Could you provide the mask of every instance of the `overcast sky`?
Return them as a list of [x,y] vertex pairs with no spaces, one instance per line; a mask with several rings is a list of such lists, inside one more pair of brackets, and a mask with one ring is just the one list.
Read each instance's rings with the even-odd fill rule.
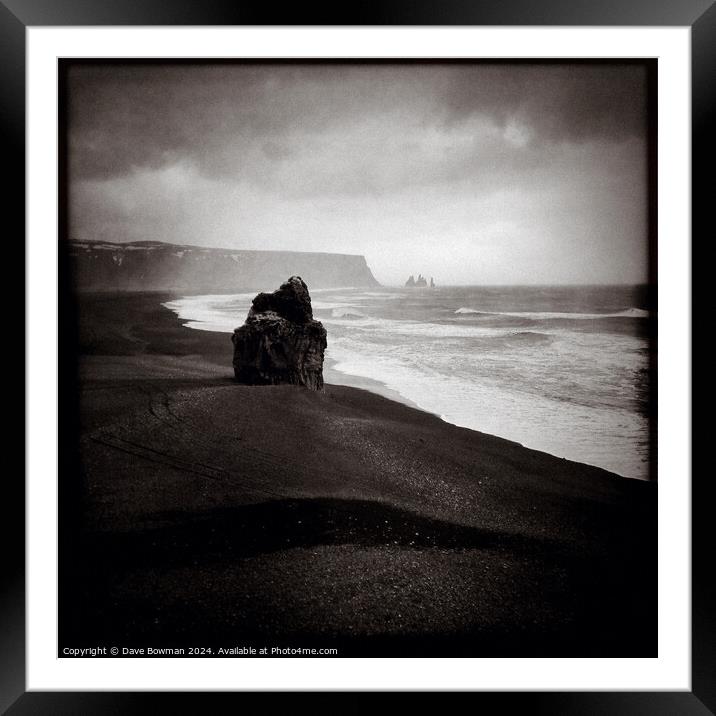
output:
[[117,241],[156,240],[218,247],[363,253],[379,282],[402,284],[409,273],[432,275],[439,284],[580,283],[628,283],[646,281],[646,72],[640,65],[408,64],[302,64],[124,65],[73,65],[68,74],[69,120],[70,238]]

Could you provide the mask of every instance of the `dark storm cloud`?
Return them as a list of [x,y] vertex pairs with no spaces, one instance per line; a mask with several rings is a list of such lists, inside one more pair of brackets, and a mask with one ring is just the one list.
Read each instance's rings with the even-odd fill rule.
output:
[[477,114],[487,115],[503,126],[512,121],[522,122],[540,137],[553,141],[576,142],[600,139],[612,141],[645,136],[647,114],[646,91],[646,70],[643,64],[600,63],[590,64],[551,64],[492,65],[463,68],[452,77],[445,94],[449,122],[459,122]]
[[260,141],[269,159],[282,159],[292,152],[281,139],[295,133],[315,135],[371,111],[376,111],[395,100],[395,85],[386,83],[382,69],[369,66],[339,68],[315,66],[273,65],[176,65],[77,65],[69,70],[69,106],[70,157],[77,178],[108,177],[139,168],[157,168],[184,157],[196,162],[206,174],[222,174],[238,166],[227,161],[256,140]]
[[[142,168],[156,169],[184,159],[195,164],[200,172],[209,176],[237,175],[258,181],[272,170],[264,162],[280,162],[293,156],[295,143],[310,142],[347,125],[359,125],[374,118],[394,116],[396,122],[450,130],[478,117],[503,128],[515,123],[524,128],[533,142],[551,141],[581,142],[595,140],[616,141],[645,134],[644,68],[640,66],[608,65],[351,65],[248,65],[77,65],[69,71],[70,164],[73,178],[108,178]],[[336,150],[334,167],[327,173],[324,185],[312,179],[317,191],[347,191],[354,184],[359,191],[386,190],[386,185],[369,171],[336,179],[342,156]],[[392,147],[392,151],[410,158],[410,146]],[[454,165],[445,178],[460,172]],[[421,173],[410,172],[407,177],[417,180]],[[256,142],[260,142],[261,156],[256,155]]]

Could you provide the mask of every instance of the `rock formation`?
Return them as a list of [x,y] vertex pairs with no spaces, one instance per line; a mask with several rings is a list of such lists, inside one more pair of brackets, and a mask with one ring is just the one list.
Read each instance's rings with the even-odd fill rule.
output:
[[326,331],[321,322],[313,319],[310,295],[304,281],[299,276],[293,276],[272,293],[260,293],[253,299],[251,308],[244,324],[235,330],[232,339],[234,350],[233,362],[236,379],[242,383],[252,385],[292,384],[305,386],[314,390],[321,390],[323,386],[322,369],[325,349],[327,344]]
[[[427,287],[428,285],[426,278],[422,274],[418,274],[417,281],[414,277],[414,275],[410,275],[408,279],[405,284],[405,287]],[[434,286],[431,277],[431,286],[435,287]]]

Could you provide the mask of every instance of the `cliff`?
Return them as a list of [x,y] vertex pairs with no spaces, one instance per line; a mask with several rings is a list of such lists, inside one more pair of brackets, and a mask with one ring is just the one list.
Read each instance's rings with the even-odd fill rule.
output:
[[113,243],[109,242],[74,242],[69,242],[70,267],[77,290],[122,291],[167,291],[196,292],[261,290],[282,283],[287,275],[301,275],[310,286],[317,288],[378,286],[363,256],[357,255],[305,252],[261,251],[220,249],[152,242]]

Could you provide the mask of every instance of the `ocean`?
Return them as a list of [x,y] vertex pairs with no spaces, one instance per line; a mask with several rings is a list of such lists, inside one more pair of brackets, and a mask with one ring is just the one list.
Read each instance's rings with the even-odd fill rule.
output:
[[[516,441],[530,448],[608,469],[628,478],[649,479],[650,351],[650,317],[647,287],[462,287],[311,290],[314,315],[328,330],[327,360],[339,373],[375,380],[414,404],[454,424]],[[243,322],[255,293],[189,296],[164,304],[195,329],[231,332]]]

